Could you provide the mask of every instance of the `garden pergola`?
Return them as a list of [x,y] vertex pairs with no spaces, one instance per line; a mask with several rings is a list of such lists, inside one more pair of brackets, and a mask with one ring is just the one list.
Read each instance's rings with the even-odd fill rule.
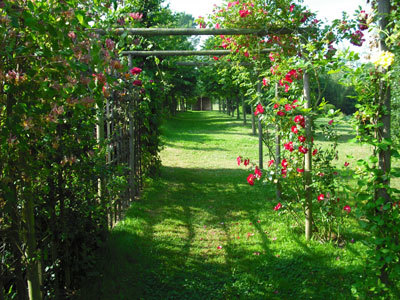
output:
[[[262,29],[240,28],[149,28],[116,28],[107,30],[101,29],[95,29],[94,32],[101,34],[105,34],[111,31],[119,35],[126,34],[145,36],[161,36],[184,35],[256,35],[261,37],[269,34],[278,35],[300,33],[307,33],[310,29],[301,29],[296,30],[285,28],[266,28]],[[200,51],[184,50],[152,50],[147,51],[122,51],[120,55],[128,56],[129,67],[132,67],[132,61],[133,57],[144,57],[155,56],[159,57],[168,56],[209,56],[211,55],[218,56],[230,54],[231,50],[204,50]],[[307,201],[309,204],[306,210],[306,236],[308,240],[311,236],[312,218],[311,213],[312,192],[307,192]],[[280,167],[281,157],[279,125],[276,123],[276,134],[275,139],[276,143],[275,156],[275,165],[277,169]],[[309,77],[306,71],[303,76],[304,86],[304,96],[306,100],[305,108],[311,108],[311,102]],[[305,154],[305,168],[307,175],[305,178],[305,186],[306,190],[311,189],[311,178],[310,174],[311,168],[311,153]],[[258,122],[259,152],[259,167],[263,169],[263,142],[262,125],[259,117]],[[132,134],[135,130],[133,117],[129,115],[129,129],[130,135],[129,147],[133,150],[135,146],[132,146]],[[98,136],[99,140],[104,140],[104,120],[99,120]],[[130,169],[136,171],[135,160],[130,152],[128,161]],[[276,197],[279,202],[281,195],[279,179],[277,182]],[[307,125],[306,131],[306,135],[311,136],[311,127]],[[259,53],[269,53],[274,49],[262,49]],[[134,184],[134,173],[130,171],[130,182]],[[261,83],[258,83],[257,90],[258,94],[261,95]],[[131,200],[136,195],[131,190],[130,195]],[[277,86],[275,95],[278,97]],[[253,134],[256,128],[253,125]],[[252,114],[253,119],[255,114]]]

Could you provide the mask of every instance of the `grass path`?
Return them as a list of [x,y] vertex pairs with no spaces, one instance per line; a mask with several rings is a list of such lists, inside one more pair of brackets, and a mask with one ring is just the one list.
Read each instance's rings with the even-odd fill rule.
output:
[[159,179],[147,183],[140,201],[132,205],[123,221],[116,226],[102,252],[96,270],[81,295],[82,299],[293,299],[351,299],[351,283],[362,273],[363,263],[360,257],[365,251],[355,231],[347,233],[357,241],[342,248],[313,241],[307,244],[302,236],[302,229],[295,228],[289,218],[274,211],[274,191],[267,186],[250,187],[246,181],[248,171],[236,165],[236,158],[239,154],[257,161],[257,139],[249,134],[251,130],[232,118],[215,112],[186,112],[165,123],[164,136],[165,149],[161,153],[163,167]]

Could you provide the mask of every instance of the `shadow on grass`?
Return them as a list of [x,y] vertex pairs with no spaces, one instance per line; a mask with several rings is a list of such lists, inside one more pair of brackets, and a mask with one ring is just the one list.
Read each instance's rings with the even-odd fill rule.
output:
[[[284,255],[278,256],[276,247],[265,231],[277,221],[276,216],[272,212],[273,202],[265,196],[275,194],[267,185],[257,189],[251,188],[244,182],[248,172],[240,169],[191,169],[163,167],[161,179],[147,185],[140,202],[134,203],[127,213],[125,221],[120,224],[112,231],[104,248],[98,253],[98,263],[81,293],[81,299],[285,299],[351,299],[350,287],[351,279],[360,274],[362,270],[352,267],[338,267],[332,265],[332,254],[314,250],[298,238],[293,244],[294,248],[284,250]],[[249,220],[253,221],[250,228],[261,238],[243,237],[244,223],[249,227]],[[263,223],[256,222],[264,211]],[[242,235],[241,240],[236,239],[237,231]],[[217,245],[223,245],[222,249],[217,250]]]

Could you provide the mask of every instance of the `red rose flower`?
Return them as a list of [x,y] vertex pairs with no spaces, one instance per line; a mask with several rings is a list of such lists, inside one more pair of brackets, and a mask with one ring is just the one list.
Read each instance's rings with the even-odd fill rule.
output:
[[249,174],[248,178],[247,176],[247,181],[249,184],[249,185],[253,186],[254,184],[254,178],[255,178],[254,174]]
[[344,164],[345,167],[348,167],[349,165],[348,161],[347,163],[346,161]]
[[281,209],[282,206],[281,203],[278,203],[274,208],[275,211],[279,211],[277,210]]
[[268,163],[268,167],[270,167],[274,164],[274,160],[270,160]]
[[286,159],[283,159],[281,163],[281,164],[283,168],[287,168],[288,163]]
[[[270,60],[271,62],[275,61],[274,54],[271,52],[269,55]],[[271,66],[271,71],[274,75],[274,72],[272,72],[273,68]]]
[[319,202],[323,200],[324,200],[324,194],[320,194],[317,199]]
[[344,210],[348,213],[352,212],[351,211],[351,207],[349,205],[345,205],[347,206],[344,206],[343,210]]
[[298,151],[304,154],[306,154],[308,151],[308,149],[302,146],[299,146],[298,150],[300,150]]
[[302,173],[304,172],[304,169],[298,168],[297,167],[297,172]]
[[303,143],[303,142],[307,141],[306,140],[305,136],[302,135],[298,137],[298,140]]
[[241,10],[239,11],[240,17],[244,18],[245,17],[249,15],[250,13],[247,9],[245,10]]
[[242,161],[242,157],[240,156],[237,157],[237,163],[239,167]]
[[140,80],[134,80],[132,84],[135,86],[141,86],[142,85],[142,81]]
[[250,165],[249,164],[249,159],[245,159],[244,162],[244,166]]
[[314,156],[317,154],[318,150],[316,149],[314,149],[312,153],[313,157]]
[[135,67],[131,69],[130,72],[132,75],[136,75],[141,73],[142,71],[142,69],[137,67]]
[[254,172],[254,176],[255,174],[256,178],[260,178],[262,176],[262,172],[261,171],[258,167],[257,165]]
[[333,124],[334,120],[333,119],[329,121],[328,124],[331,125]]
[[263,114],[264,113],[264,109],[262,105],[259,103],[256,108],[256,110],[257,114],[255,115],[259,114]]
[[284,144],[284,148],[289,151],[291,152],[294,151],[293,142],[289,142],[289,143]]
[[285,116],[285,112],[283,111],[278,111],[277,114],[279,116]]
[[288,111],[289,111],[293,108],[292,107],[290,104],[286,104],[285,106],[285,110]]
[[296,134],[298,133],[298,129],[296,125],[295,125],[291,127],[291,131]]
[[286,94],[289,90],[289,85],[285,83],[285,92]]
[[273,107],[274,109],[278,109],[279,108],[279,104],[275,103]]
[[294,117],[294,122],[297,123],[302,123],[300,122],[304,121],[304,117],[302,115],[298,115]]

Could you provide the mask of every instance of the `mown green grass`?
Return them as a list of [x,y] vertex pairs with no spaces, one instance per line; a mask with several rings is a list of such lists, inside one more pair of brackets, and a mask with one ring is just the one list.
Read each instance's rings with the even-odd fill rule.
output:
[[[250,134],[250,125],[243,127],[242,122],[217,112],[185,112],[171,119],[165,124],[163,139],[165,147],[161,154],[162,163],[161,178],[147,182],[140,201],[133,204],[126,214],[126,218],[115,227],[99,257],[99,262],[81,294],[81,299],[352,299],[351,288],[353,283],[362,279],[365,263],[366,248],[362,243],[363,233],[352,221],[344,233],[345,242],[343,248],[331,243],[322,243],[317,240],[306,242],[303,236],[303,228],[297,228],[290,217],[275,212],[274,188],[266,185],[249,186],[245,180],[249,172],[236,164],[236,156],[242,155],[257,162],[258,139]],[[347,154],[350,147],[344,145]]]

